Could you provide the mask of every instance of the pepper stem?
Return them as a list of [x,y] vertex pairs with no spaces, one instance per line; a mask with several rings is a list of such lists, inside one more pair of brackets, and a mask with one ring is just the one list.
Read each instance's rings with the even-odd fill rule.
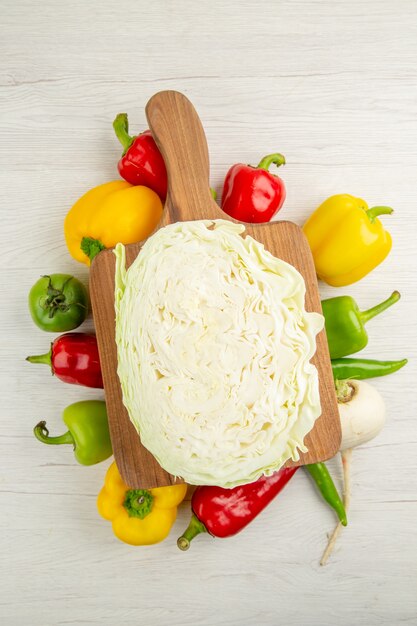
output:
[[366,210],[366,214],[372,224],[379,215],[388,214],[392,214],[394,210],[390,207],[386,206],[376,206]]
[[274,164],[278,167],[286,163],[285,158],[282,154],[278,153],[274,153],[266,156],[259,162],[256,169],[262,169],[268,171],[270,166]]
[[48,279],[47,292],[47,296],[43,304],[43,308],[48,312],[48,316],[51,320],[58,311],[66,312],[69,308],[64,291],[66,286],[73,278],[71,275],[63,284],[61,289],[53,288],[51,276],[46,275],[42,277]]
[[97,254],[107,248],[99,240],[89,237],[82,237],[80,248],[92,262],[93,258],[94,259]]
[[51,343],[51,347],[48,353],[40,355],[35,355],[26,357],[26,361],[33,363],[36,363],[45,364],[52,368],[52,345]]
[[33,431],[36,438],[43,443],[51,445],[71,444],[75,447],[75,443],[72,435],[70,431],[68,431],[61,436],[49,437],[49,431],[46,426],[46,421],[41,421],[34,427]]
[[130,136],[128,133],[128,115],[125,113],[119,113],[116,117],[113,123],[113,127],[116,135],[118,139],[122,145],[124,150],[123,154],[127,153],[126,152],[132,144],[136,137]]
[[177,543],[178,548],[184,551],[188,550],[191,541],[194,537],[203,532],[207,532],[207,530],[203,523],[198,519],[193,512],[189,525],[182,535],[178,538]]
[[391,306],[395,303],[400,299],[400,294],[398,291],[394,291],[389,298],[375,306],[367,310],[360,312],[361,320],[365,323],[369,320],[382,312]]
[[129,517],[135,517],[143,520],[152,510],[153,502],[154,498],[149,490],[139,489],[129,489],[125,494],[125,498],[123,505],[128,513]]

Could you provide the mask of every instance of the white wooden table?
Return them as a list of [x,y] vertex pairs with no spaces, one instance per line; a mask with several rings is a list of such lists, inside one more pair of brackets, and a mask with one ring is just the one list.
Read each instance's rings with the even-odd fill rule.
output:
[[[251,2],[126,0],[121,2],[2,0],[0,42],[1,341],[0,520],[0,622],[6,626],[96,625],[247,626],[417,624],[417,495],[416,316],[417,28],[417,6],[414,0]],[[135,549],[118,542],[96,512],[95,501],[108,463],[90,468],[77,466],[70,449],[42,447],[32,436],[32,426],[43,417],[56,433],[61,427],[61,410],[74,400],[103,397],[100,393],[66,385],[50,377],[46,368],[31,366],[23,361],[27,354],[46,351],[51,337],[33,327],[25,302],[30,285],[43,273],[65,271],[87,279],[87,270],[70,259],[63,239],[63,219],[71,203],[88,188],[117,177],[116,164],[120,151],[110,126],[116,113],[128,111],[133,131],[145,129],[144,105],[155,91],[172,88],[184,91],[196,105],[206,128],[212,163],[211,183],[219,190],[229,165],[237,161],[256,163],[262,155],[279,150],[288,158],[283,172],[289,196],[280,217],[301,223],[324,198],[339,191],[360,195],[373,204],[391,204],[396,213],[383,219],[395,242],[389,260],[359,284],[338,291],[322,286],[322,295],[351,293],[364,309],[385,298],[395,287],[403,293],[399,304],[369,324],[369,346],[364,354],[377,358],[411,358],[406,369],[388,378],[374,381],[388,404],[388,424],[381,435],[353,455],[353,502],[348,524],[327,567],[317,564],[334,519],[303,472],[299,472],[285,492],[241,535],[223,542],[206,536],[196,539],[188,553],[179,553],[174,539],[188,522],[188,507],[182,509],[170,539],[155,548]],[[331,464],[340,481],[340,466]]]

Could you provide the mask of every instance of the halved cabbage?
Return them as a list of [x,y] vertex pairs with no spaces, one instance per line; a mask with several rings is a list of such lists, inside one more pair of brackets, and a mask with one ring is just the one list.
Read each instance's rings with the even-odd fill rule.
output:
[[149,238],[131,267],[126,272],[124,248],[120,243],[116,248],[116,339],[118,355],[118,371],[124,403],[145,447],[154,455],[164,469],[190,483],[229,487],[253,481],[280,468],[290,458],[298,460],[300,451],[307,451],[303,441],[321,412],[316,368],[309,362],[316,349],[315,336],[323,328],[323,318],[319,314],[305,312],[305,282],[296,269],[268,252],[250,236],[242,237],[244,226],[222,220],[210,221],[202,220],[168,225]]

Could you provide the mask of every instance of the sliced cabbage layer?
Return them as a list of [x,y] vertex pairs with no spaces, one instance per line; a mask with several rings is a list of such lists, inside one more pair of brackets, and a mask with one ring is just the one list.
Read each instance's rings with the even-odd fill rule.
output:
[[126,408],[143,444],[156,458],[164,469],[190,483],[229,487],[253,481],[280,468],[289,459],[298,460],[300,451],[307,451],[303,441],[321,412],[316,368],[309,362],[316,349],[316,335],[323,327],[323,316],[304,309],[305,282],[296,269],[268,252],[250,236],[242,237],[244,226],[223,220],[203,221],[169,224],[149,238],[131,267],[126,272],[124,248],[120,243],[116,248],[116,339],[118,355],[118,372]]

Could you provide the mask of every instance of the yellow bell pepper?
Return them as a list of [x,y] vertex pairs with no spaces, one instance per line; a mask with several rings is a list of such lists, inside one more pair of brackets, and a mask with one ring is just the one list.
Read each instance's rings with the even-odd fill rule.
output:
[[98,511],[103,518],[112,522],[113,531],[117,538],[130,545],[148,545],[158,543],[167,537],[176,518],[178,506],[186,496],[187,484],[181,484],[147,490],[141,489],[130,489],[122,479],[114,461],[106,473],[105,483],[98,496],[97,503]]
[[70,253],[73,258],[88,265],[97,253],[106,248],[112,248],[119,242],[125,244],[135,243],[146,239],[155,229],[161,219],[163,207],[159,196],[149,188],[142,186],[134,186],[124,181],[113,181],[101,185],[92,189],[82,196],[73,206],[67,214],[64,225],[65,238]]
[[361,279],[383,261],[391,250],[392,244],[391,236],[383,227],[377,216],[384,214],[390,214],[394,211],[391,207],[379,206],[369,209],[365,201],[347,194],[341,194],[332,196],[322,203],[302,227],[308,241],[313,255],[316,271],[319,278],[330,285],[336,287],[349,285]]

